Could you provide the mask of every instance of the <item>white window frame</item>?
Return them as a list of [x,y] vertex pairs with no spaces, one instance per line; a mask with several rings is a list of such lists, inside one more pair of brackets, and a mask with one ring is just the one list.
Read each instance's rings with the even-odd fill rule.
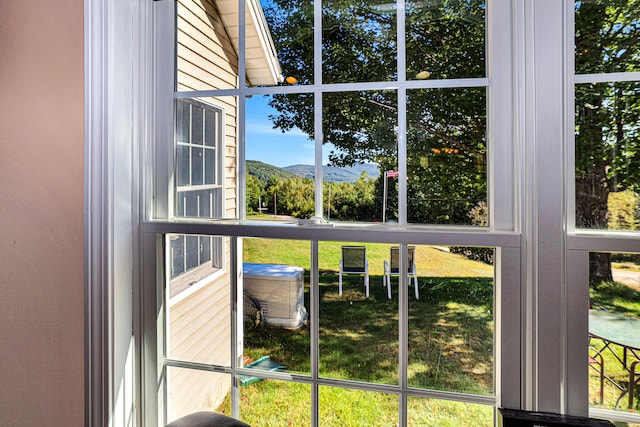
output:
[[[150,220],[170,217],[171,199],[166,187],[172,167],[169,155],[156,155],[145,164],[149,146],[173,136],[173,121],[157,121],[158,106],[173,104],[173,65],[157,68],[154,57],[173,43],[174,18],[163,10],[172,0],[107,3],[97,0],[85,0],[86,237],[87,241],[86,425],[120,425],[119,420],[130,420],[139,425],[155,425],[162,410],[162,370],[156,365],[163,348],[163,316],[165,303],[158,278],[163,263],[162,236],[168,233],[193,233],[274,238],[369,241],[400,243],[496,246],[496,337],[495,341],[496,405],[508,407],[625,420],[621,414],[588,410],[587,338],[588,251],[637,252],[640,234],[575,230],[573,202],[573,84],[583,78],[573,76],[573,1],[489,0],[487,21],[491,23],[487,42],[488,58],[500,58],[488,65],[489,104],[487,109],[490,140],[505,142],[489,146],[489,197],[492,218],[490,230],[471,230],[446,227],[415,227],[404,224],[374,234],[365,226],[343,226],[332,228],[288,226],[273,228],[237,221],[206,223]],[[116,194],[129,184],[129,205],[117,203]],[[118,255],[121,248],[132,250],[132,270]],[[401,311],[406,307],[408,288],[400,285]],[[315,91],[317,86],[288,88],[290,93]],[[231,277],[238,277],[238,259],[231,263]],[[117,89],[124,87],[131,91],[129,103]],[[124,405],[118,390],[132,391]],[[119,180],[123,162],[132,168]],[[320,117],[320,97],[316,97],[316,123]],[[239,239],[231,238],[232,253],[239,248]],[[401,337],[406,330],[406,316],[401,316]],[[244,171],[241,161],[238,170],[242,190]],[[238,299],[233,288],[230,303],[234,309]],[[146,176],[151,168],[167,176]],[[316,139],[316,155],[321,155],[321,139]],[[238,195],[239,206],[245,206],[241,189]],[[233,324],[233,336],[237,339],[239,325]],[[401,425],[407,421],[401,404]],[[241,54],[240,71],[244,76],[244,59]],[[444,82],[432,81],[427,87],[436,87]],[[230,373],[242,373],[242,368],[232,367]],[[239,144],[239,158],[244,159],[243,146]],[[237,347],[232,346],[232,357],[237,360]],[[117,221],[124,217],[129,227]],[[238,108],[245,109],[242,96]],[[316,177],[322,174],[316,163]]]

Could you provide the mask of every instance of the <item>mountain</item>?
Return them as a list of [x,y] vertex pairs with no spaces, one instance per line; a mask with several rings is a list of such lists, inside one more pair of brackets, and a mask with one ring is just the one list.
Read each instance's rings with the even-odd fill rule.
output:
[[264,184],[268,182],[271,176],[275,176],[285,178],[292,178],[298,176],[298,175],[280,168],[263,162],[252,160],[246,160],[247,173],[254,176]]
[[[346,182],[353,183],[358,179],[364,170],[369,178],[377,178],[379,174],[377,166],[372,164],[361,164],[348,167],[343,167],[323,166],[323,177],[326,182]],[[283,168],[284,170],[292,173],[298,176],[309,178],[315,178],[315,167],[312,165],[291,165]]]
[[[262,162],[254,160],[246,160],[247,173],[254,176],[264,183],[267,183],[271,176],[276,176],[284,178],[300,177],[313,179],[315,176],[315,169],[313,165],[292,165],[281,168]],[[353,183],[358,179],[364,170],[369,178],[377,178],[379,174],[377,166],[372,164],[361,164],[350,167],[341,167],[323,166],[323,176],[325,181],[330,182],[346,182]]]

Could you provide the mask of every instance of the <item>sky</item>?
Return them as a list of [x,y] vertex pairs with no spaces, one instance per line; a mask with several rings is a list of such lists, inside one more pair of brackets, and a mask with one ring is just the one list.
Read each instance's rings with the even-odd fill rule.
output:
[[[275,166],[282,167],[298,164],[314,165],[314,142],[307,137],[300,129],[294,128],[284,133],[279,129],[274,129],[272,121],[267,117],[276,111],[267,105],[268,97],[255,95],[246,101],[246,159],[261,161]],[[329,148],[325,146],[323,150],[323,164],[327,165]]]

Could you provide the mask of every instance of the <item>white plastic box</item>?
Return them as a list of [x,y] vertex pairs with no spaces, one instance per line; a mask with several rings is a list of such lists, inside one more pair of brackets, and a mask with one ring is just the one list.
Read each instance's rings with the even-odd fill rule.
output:
[[243,263],[243,283],[245,295],[249,295],[259,303],[263,320],[267,323],[293,329],[301,327],[307,321],[307,311],[304,305],[304,271],[303,267],[274,264]]

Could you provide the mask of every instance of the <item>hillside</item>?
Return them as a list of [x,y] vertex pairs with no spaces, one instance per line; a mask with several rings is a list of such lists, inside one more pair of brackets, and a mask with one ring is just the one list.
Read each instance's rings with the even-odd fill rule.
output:
[[[369,178],[377,178],[379,173],[376,165],[370,164],[362,164],[349,167],[341,167],[323,166],[323,176],[325,181],[330,182],[346,182],[353,183],[358,179],[364,170]],[[283,168],[283,169],[301,177],[314,178],[315,174],[314,165],[293,165]]]
[[[281,168],[262,162],[254,160],[246,160],[247,173],[254,176],[264,183],[268,182],[271,176],[276,176],[284,178],[300,177],[313,179],[315,175],[314,165],[293,165]],[[379,174],[377,166],[370,164],[363,164],[350,167],[335,167],[323,166],[323,172],[324,180],[328,182],[345,182],[354,183],[360,176],[363,171],[367,171],[367,176],[371,178],[376,178]]]
[[268,182],[271,176],[275,176],[285,178],[292,178],[298,176],[293,173],[272,165],[262,162],[254,160],[246,160],[247,173],[254,176],[264,184]]

